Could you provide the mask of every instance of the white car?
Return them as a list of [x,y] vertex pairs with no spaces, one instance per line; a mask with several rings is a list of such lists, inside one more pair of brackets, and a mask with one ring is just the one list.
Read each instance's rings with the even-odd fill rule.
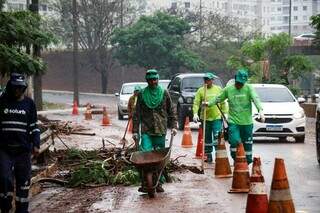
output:
[[124,83],[121,88],[120,93],[115,93],[115,96],[119,97],[117,102],[118,112],[118,119],[121,120],[123,119],[125,115],[128,115],[128,111],[127,109],[129,98],[133,95],[134,89],[134,87],[138,85],[142,88],[146,87],[148,83],[144,82],[133,82],[131,83]]
[[[278,137],[281,141],[285,141],[288,136],[294,137],[296,142],[304,143],[305,137],[305,133],[306,117],[303,108],[300,106],[298,101],[286,86],[281,85],[277,84],[252,84],[259,97],[262,104],[263,110],[265,117],[265,123],[261,123],[258,118],[257,108],[253,107],[254,116],[253,120],[254,120],[253,136],[256,137],[262,136],[265,137]],[[304,102],[303,97],[299,102]]]
[[316,35],[313,33],[304,33],[306,34],[302,34],[298,36],[294,37],[294,40],[312,40],[316,38]]
[[158,85],[162,86],[164,89],[167,89],[169,84],[170,84],[171,80],[159,80],[158,83]]

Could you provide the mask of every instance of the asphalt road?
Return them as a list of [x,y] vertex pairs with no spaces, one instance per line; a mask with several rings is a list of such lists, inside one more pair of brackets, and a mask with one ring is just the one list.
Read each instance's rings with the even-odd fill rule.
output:
[[[291,192],[296,208],[296,212],[305,212],[320,213],[320,167],[316,159],[315,132],[315,119],[308,119],[306,139],[305,143],[300,144],[294,143],[292,139],[287,142],[281,142],[271,139],[255,141],[253,147],[253,152],[255,156],[260,156],[262,161],[262,169],[268,193],[270,188],[272,177],[274,162],[275,157],[285,159],[286,171],[288,176]],[[238,209],[245,209],[245,196],[231,195],[226,192],[225,184],[213,179],[209,181],[210,187],[202,186],[204,195],[212,197],[212,200],[208,203],[219,203],[219,210],[214,212],[238,212]],[[179,132],[174,140],[172,158],[186,154],[186,157],[180,159],[184,163],[200,165],[200,162],[193,159],[196,147],[197,129],[192,131],[194,147],[189,149],[183,149],[180,147],[183,132]],[[119,121],[116,117],[116,98],[111,96],[80,95],[81,103],[89,102],[93,104],[107,104],[114,109],[112,120],[113,123],[116,124],[114,128],[125,127],[127,121]],[[136,204],[141,201],[139,197],[134,197],[136,193],[136,189],[129,189],[125,192],[126,196],[122,194],[123,204],[123,209],[119,206],[115,209],[109,208],[107,203],[96,204],[96,207],[92,207],[93,211],[97,210],[102,211],[116,210],[120,212],[128,208],[137,208]],[[62,94],[44,93],[44,100],[48,102],[63,103],[71,103],[72,94]],[[173,197],[180,196],[174,193],[179,187],[182,191],[187,190],[187,186],[182,183],[176,187],[168,186],[169,193],[165,196],[175,195]],[[144,204],[140,204],[139,208],[132,212],[142,212],[147,209],[148,205],[153,206],[149,203]],[[180,206],[181,212],[197,211],[200,209],[183,206]],[[201,195],[197,195],[198,198],[192,201],[195,205],[199,204]],[[168,202],[168,205],[175,200],[171,197],[171,199],[163,200],[160,202]],[[194,195],[183,195],[187,197],[179,199],[193,199]],[[217,194],[222,194],[221,199],[216,199]],[[105,194],[105,199],[115,199]],[[170,207],[163,209],[170,212]],[[220,205],[221,202],[225,202],[227,204]],[[205,173],[211,174],[212,170]],[[216,184],[220,185],[216,187],[212,187]],[[227,185],[231,182],[229,178]],[[130,201],[137,202],[134,204]]]

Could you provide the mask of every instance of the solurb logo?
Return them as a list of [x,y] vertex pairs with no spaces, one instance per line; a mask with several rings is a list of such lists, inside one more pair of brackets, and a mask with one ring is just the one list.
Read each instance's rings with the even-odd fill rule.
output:
[[3,114],[20,114],[25,115],[26,113],[26,111],[25,110],[11,109],[5,108],[3,112],[5,113]]

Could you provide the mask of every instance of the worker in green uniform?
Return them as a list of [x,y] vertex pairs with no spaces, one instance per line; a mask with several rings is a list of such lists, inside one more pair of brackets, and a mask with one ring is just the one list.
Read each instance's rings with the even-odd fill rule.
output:
[[248,77],[248,72],[244,69],[239,69],[235,76],[235,84],[228,86],[222,90],[222,93],[217,97],[211,100],[206,103],[210,107],[217,104],[222,102],[227,99],[229,107],[228,119],[229,127],[229,135],[228,135],[230,146],[231,156],[235,161],[236,153],[236,148],[239,143],[243,143],[246,154],[246,158],[249,165],[252,161],[252,154],[253,132],[252,105],[252,101],[260,114],[258,116],[261,122],[264,122],[265,118],[264,116],[262,107],[258,96],[251,85],[247,83]]
[[[133,115],[133,139],[136,141],[140,141],[141,136],[141,143],[139,147],[139,150],[144,152],[151,151],[155,149],[160,149],[165,148],[165,137],[167,132],[167,128],[171,128],[171,132],[174,136],[177,132],[177,124],[176,117],[174,113],[172,102],[168,91],[159,85],[158,86],[159,75],[157,70],[152,69],[148,70],[145,77],[148,84],[146,88],[142,89],[138,96],[135,108]],[[156,189],[157,192],[163,192],[162,184],[164,181],[164,177],[162,176]],[[142,192],[146,192],[143,183],[142,184],[138,191]]]
[[[211,106],[206,108],[206,117],[205,140],[205,153],[207,157],[206,162],[212,163],[212,157],[213,145],[216,149],[218,136],[222,128],[221,113],[215,104]],[[204,75],[204,83],[207,84],[206,100],[209,101],[217,97],[221,93],[222,89],[220,86],[212,84],[215,76],[209,72]],[[204,87],[200,87],[197,91],[195,97],[193,105],[193,122],[203,121],[203,110],[201,110],[200,119],[198,114],[202,102],[205,100],[204,95]],[[228,112],[228,108],[226,102],[222,102],[220,105],[220,108],[224,114]]]

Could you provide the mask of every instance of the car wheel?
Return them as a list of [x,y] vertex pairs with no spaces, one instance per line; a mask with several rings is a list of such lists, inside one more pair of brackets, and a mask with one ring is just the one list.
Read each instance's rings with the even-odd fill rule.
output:
[[118,118],[119,120],[123,120],[124,119],[122,114],[121,113],[119,109],[118,110]]
[[305,141],[305,135],[301,136],[295,137],[295,142],[298,143],[304,143]]
[[180,108],[179,106],[177,110],[178,114],[177,112],[178,116],[178,128],[179,130],[183,130],[184,129],[185,117],[183,112]]

